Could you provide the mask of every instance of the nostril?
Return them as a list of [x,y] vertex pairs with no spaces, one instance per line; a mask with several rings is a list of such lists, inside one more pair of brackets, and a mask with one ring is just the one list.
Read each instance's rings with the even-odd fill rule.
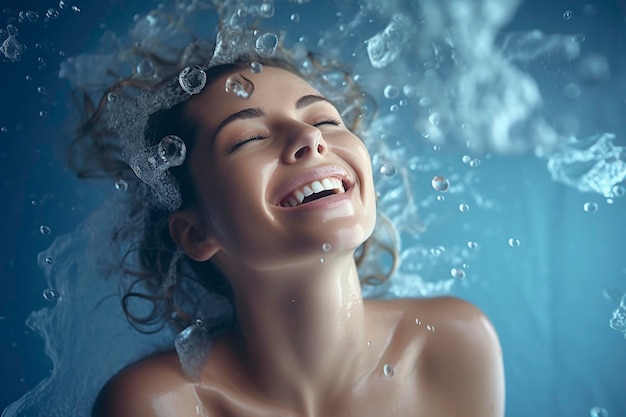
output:
[[317,148],[317,152],[321,154],[323,151],[323,146],[320,144],[318,144]]
[[306,151],[306,147],[301,147],[295,154],[295,158],[298,159],[303,156],[303,155]]

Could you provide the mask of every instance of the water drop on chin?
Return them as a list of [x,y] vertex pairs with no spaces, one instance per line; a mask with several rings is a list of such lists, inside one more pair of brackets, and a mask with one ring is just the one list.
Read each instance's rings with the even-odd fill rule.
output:
[[392,365],[386,364],[383,367],[383,371],[385,376],[389,377],[393,377],[395,373],[395,370]]
[[186,155],[186,146],[184,142],[180,137],[173,135],[169,135],[162,138],[158,146],[158,153],[162,160],[170,167],[183,165]]
[[252,82],[246,78],[239,74],[233,74],[226,79],[225,86],[225,91],[234,94],[238,97],[245,100],[249,99],[252,95],[254,91],[254,86]]
[[199,94],[202,90],[206,84],[207,77],[205,71],[201,68],[197,66],[188,66],[181,71],[178,78],[179,84],[184,91],[191,95]]
[[441,176],[436,176],[432,179],[431,183],[433,188],[437,191],[444,192],[448,191],[450,184],[448,180],[445,177]]

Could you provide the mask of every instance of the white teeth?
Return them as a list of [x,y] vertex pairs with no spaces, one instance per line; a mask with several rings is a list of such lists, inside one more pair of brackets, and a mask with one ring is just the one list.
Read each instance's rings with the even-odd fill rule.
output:
[[323,179],[314,181],[298,190],[294,191],[291,196],[281,202],[281,206],[286,207],[290,206],[294,207],[302,203],[305,197],[307,197],[315,193],[321,192],[325,190],[337,190],[341,193],[345,192],[342,181],[336,178],[325,178]]

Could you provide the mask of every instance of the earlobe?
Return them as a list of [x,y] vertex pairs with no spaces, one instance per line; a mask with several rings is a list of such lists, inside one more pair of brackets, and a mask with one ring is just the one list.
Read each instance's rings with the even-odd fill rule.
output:
[[211,258],[219,249],[218,245],[206,231],[202,221],[195,210],[191,209],[187,209],[170,214],[168,221],[169,231],[172,238],[177,245],[192,259],[199,262],[205,261]]

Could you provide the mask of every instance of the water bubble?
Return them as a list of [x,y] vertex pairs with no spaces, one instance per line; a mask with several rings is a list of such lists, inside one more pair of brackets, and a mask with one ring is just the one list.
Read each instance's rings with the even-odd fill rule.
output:
[[57,290],[49,288],[47,288],[43,290],[43,296],[46,300],[51,301],[55,301],[59,299],[60,298],[60,294]]
[[8,130],[8,128],[4,126],[2,126],[1,128],[0,126],[0,131],[4,133],[6,133]]
[[605,409],[601,407],[596,407],[598,406],[591,408],[590,413],[590,417],[608,417],[609,415],[608,411]]
[[178,78],[179,84],[184,91],[191,95],[199,94],[205,86],[207,77],[205,71],[201,68],[197,66],[188,66],[181,71]]
[[250,65],[250,68],[252,72],[256,74],[261,73],[263,69],[263,65],[260,63],[256,61],[252,61]]
[[433,332],[435,331],[435,327],[432,325],[428,324],[426,327],[428,331],[432,333]]
[[43,118],[47,117],[48,114],[47,111],[43,111],[43,110],[39,112],[39,116]]
[[398,112],[399,110],[399,106],[396,104],[394,104],[390,106],[389,110],[392,112]]
[[136,66],[136,70],[138,75],[142,77],[150,77],[154,75],[155,75],[155,70],[152,64],[149,60],[144,59]]
[[37,88],[37,92],[43,95],[46,95],[47,93],[46,89],[44,89],[46,88],[41,86]]
[[325,258],[321,257],[323,258],[320,258],[320,263],[323,263],[321,264],[325,263]]
[[273,16],[275,11],[273,5],[270,3],[262,3],[259,8],[259,14],[260,16],[265,18],[269,18]]
[[598,207],[596,203],[590,202],[586,202],[585,204],[584,202],[583,208],[585,212],[596,212],[598,209]]
[[8,26],[7,24],[6,30],[9,36],[12,37],[17,37],[19,32],[16,26],[11,24],[9,24]]
[[72,11],[74,11],[76,13],[80,13],[81,11],[81,10],[77,5],[76,7],[75,5],[71,7]]
[[122,179],[120,179],[115,182],[115,188],[120,191],[127,191],[128,187],[128,183],[124,180]]
[[391,177],[396,174],[396,169],[394,165],[392,164],[384,164],[380,167],[379,172],[383,175],[384,175],[388,177]]
[[274,55],[278,44],[278,36],[272,33],[265,33],[257,38],[255,48],[259,55],[268,57]]
[[449,190],[450,184],[448,180],[445,177],[441,176],[436,176],[432,179],[431,183],[433,188],[437,191],[441,192],[445,192]]
[[428,122],[433,126],[439,126],[440,122],[440,116],[438,112],[432,112],[428,117]]
[[392,99],[396,98],[399,94],[399,88],[393,85],[387,85],[384,89],[384,97],[388,99]]
[[513,238],[509,238],[508,241],[509,246],[513,247],[517,247],[520,246],[520,240]]
[[383,371],[385,376],[389,377],[393,377],[395,373],[395,370],[392,365],[386,364],[383,367]]
[[441,150],[441,146],[439,145],[433,145],[433,149],[434,151],[438,151]]
[[469,162],[470,167],[474,167],[472,168],[478,167],[481,163],[482,162],[478,159],[474,159]]
[[50,235],[51,233],[51,228],[45,225],[41,225],[39,229],[40,233],[44,235]]
[[618,185],[616,185],[612,187],[612,193],[613,193],[615,197],[623,197],[626,193],[626,189],[624,186]]
[[323,251],[328,253],[329,252],[332,250],[332,245],[329,243],[323,243],[322,245],[322,249]]
[[439,246],[430,249],[430,253],[434,256],[438,257],[439,256],[443,253],[441,252],[445,252],[445,248],[443,246]]
[[586,39],[585,35],[581,33],[579,33],[572,36],[572,41],[573,41],[579,44],[583,43]]
[[370,346],[372,345],[372,341],[371,340],[367,342],[367,345]]
[[45,16],[49,19],[54,19],[58,18],[59,14],[58,10],[57,10],[53,8],[49,8],[46,12]]
[[201,318],[196,318],[194,322],[196,326],[200,327],[203,326],[203,322]]
[[467,244],[467,246],[471,249],[476,249],[478,246],[477,242],[472,241],[468,241]]
[[469,211],[469,205],[464,203],[460,203],[462,204],[459,204],[459,211],[463,212],[464,213]]
[[25,13],[26,18],[31,22],[35,22],[39,19],[39,15],[37,12],[30,10]]
[[468,163],[471,161],[471,157],[468,155],[464,155],[462,158],[462,162],[467,164]]
[[574,13],[570,10],[568,10],[563,13],[563,19],[566,20],[570,20],[572,18],[573,14]]
[[417,325],[421,325],[422,323],[420,319],[418,317],[417,319],[416,317],[415,322]]
[[254,86],[251,81],[239,74],[233,74],[226,79],[225,86],[225,91],[230,92],[234,94],[238,97],[246,100],[250,98],[254,91]]
[[423,107],[426,107],[430,105],[431,101],[429,97],[422,97],[419,101],[419,105]]
[[300,18],[300,16],[299,15],[294,13],[290,16],[290,20],[293,22],[299,22]]
[[60,0],[59,3],[59,8],[62,9],[66,9],[70,6],[69,5],[65,0]]
[[53,262],[53,258],[49,257],[47,257],[46,256],[45,261],[48,264],[52,264]]
[[118,99],[118,98],[117,94],[113,93],[114,92],[109,92],[107,95],[107,101],[110,103],[116,102]]
[[452,268],[450,271],[451,276],[457,279],[464,279],[465,277],[465,272],[463,269],[459,268]]
[[445,199],[446,198],[442,195],[437,195],[436,198],[437,201],[444,201]]
[[183,165],[186,155],[186,146],[184,142],[180,137],[173,135],[169,135],[162,138],[158,146],[158,152],[162,160],[170,167]]

